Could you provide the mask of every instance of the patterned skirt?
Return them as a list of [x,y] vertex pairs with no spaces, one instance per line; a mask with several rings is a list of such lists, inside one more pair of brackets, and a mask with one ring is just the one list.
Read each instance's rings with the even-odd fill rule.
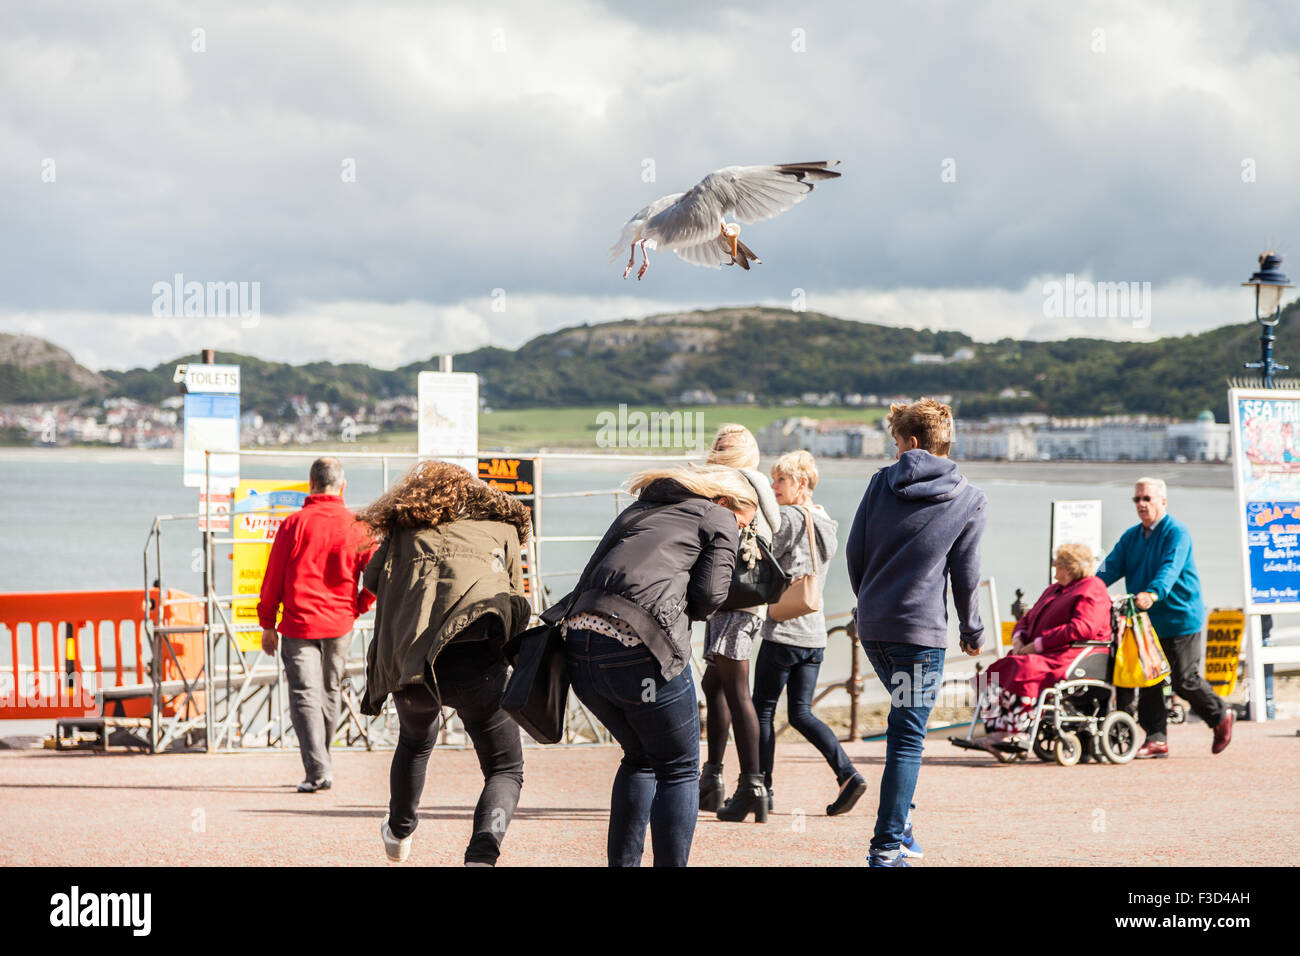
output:
[[711,662],[716,655],[738,661],[749,661],[755,642],[760,633],[763,619],[745,610],[718,611],[706,621],[704,659]]

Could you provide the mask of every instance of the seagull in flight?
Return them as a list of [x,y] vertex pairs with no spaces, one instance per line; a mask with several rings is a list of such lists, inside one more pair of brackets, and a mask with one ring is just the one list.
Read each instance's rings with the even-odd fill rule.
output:
[[831,168],[839,161],[823,161],[772,165],[731,166],[712,172],[687,192],[662,197],[637,212],[624,226],[621,236],[611,249],[611,261],[617,261],[624,247],[631,247],[624,275],[625,280],[633,268],[637,245],[641,248],[643,262],[636,276],[640,280],[649,267],[647,249],[670,249],[690,264],[718,269],[723,265],[739,265],[745,270],[762,261],[739,239],[740,225],[726,222],[728,216],[746,224],[773,217],[806,198],[817,182],[842,176]]

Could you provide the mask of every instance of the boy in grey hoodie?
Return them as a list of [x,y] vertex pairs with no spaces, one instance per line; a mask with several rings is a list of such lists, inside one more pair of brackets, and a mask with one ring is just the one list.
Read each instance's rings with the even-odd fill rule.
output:
[[870,866],[906,866],[905,857],[921,855],[913,834],[909,810],[919,771],[927,721],[940,685],[947,642],[947,598],[949,578],[959,619],[960,645],[969,656],[979,655],[984,631],[979,613],[980,543],[986,520],[987,500],[982,491],[967,482],[947,456],[952,444],[952,417],[950,407],[927,398],[910,405],[892,405],[889,424],[898,452],[898,462],[879,470],[872,478],[855,517],[846,546],[850,582],[858,599],[855,615],[858,636],[870,662],[891,697],[885,769],[882,776],[877,820],[870,848]]

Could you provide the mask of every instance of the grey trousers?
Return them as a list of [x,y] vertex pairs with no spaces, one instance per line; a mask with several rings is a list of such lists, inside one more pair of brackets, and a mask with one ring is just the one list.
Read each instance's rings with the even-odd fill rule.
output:
[[308,781],[317,782],[332,778],[332,765],[329,749],[338,722],[341,688],[351,637],[350,633],[336,638],[320,639],[303,639],[281,636],[281,652],[289,690],[291,722],[299,741],[301,756]]

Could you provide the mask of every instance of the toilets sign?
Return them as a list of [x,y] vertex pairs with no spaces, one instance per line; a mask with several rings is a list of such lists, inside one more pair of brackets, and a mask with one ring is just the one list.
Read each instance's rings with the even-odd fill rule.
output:
[[238,365],[192,364],[177,366],[173,381],[184,385],[184,486],[204,488],[206,476],[210,474],[212,493],[230,492],[239,484],[239,460],[240,370]]

